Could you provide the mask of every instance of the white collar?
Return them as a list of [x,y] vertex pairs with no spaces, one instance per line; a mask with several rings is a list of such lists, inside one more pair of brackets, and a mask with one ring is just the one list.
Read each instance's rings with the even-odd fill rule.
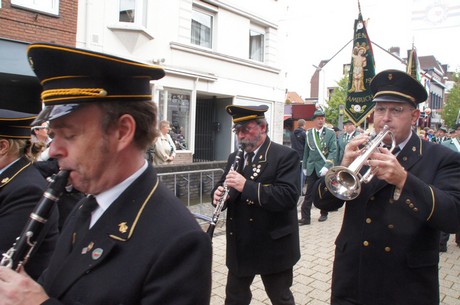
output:
[[95,196],[98,203],[98,207],[96,209],[92,214],[92,217],[90,227],[94,224],[118,197],[147,169],[148,164],[145,159],[143,166],[126,179],[117,185]]

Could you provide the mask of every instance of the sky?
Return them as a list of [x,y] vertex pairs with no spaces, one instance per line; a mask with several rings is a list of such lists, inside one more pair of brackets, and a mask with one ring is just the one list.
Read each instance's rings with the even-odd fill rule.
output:
[[[333,86],[335,82],[342,78],[342,65],[351,61],[352,44],[354,20],[358,18],[358,0],[287,0],[288,5],[285,17],[280,22],[281,41],[287,48],[281,52],[281,59],[286,67],[286,88],[290,91],[295,91],[304,98],[310,97],[310,79],[321,60],[333,59],[322,69],[324,86]],[[407,57],[407,51],[414,44],[419,56],[433,55],[440,63],[449,65],[449,71],[460,71],[460,0],[360,0],[361,11],[363,18],[367,23],[367,31],[373,45],[374,55],[376,66],[376,73],[385,69],[393,68],[403,70],[404,66],[396,59],[386,52],[391,47],[399,47],[401,51],[400,56]]]

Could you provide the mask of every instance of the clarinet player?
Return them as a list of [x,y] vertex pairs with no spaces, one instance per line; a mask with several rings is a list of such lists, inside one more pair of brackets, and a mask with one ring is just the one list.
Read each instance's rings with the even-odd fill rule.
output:
[[162,78],[165,74],[163,68],[96,52],[43,43],[29,45],[28,57],[33,69],[43,85],[42,97],[45,107],[37,118],[37,125],[42,120],[50,121],[50,134],[53,138],[49,156],[57,159],[61,169],[70,172],[69,181],[74,187],[89,196],[80,202],[67,218],[49,266],[36,283],[21,272],[17,273],[5,267],[0,267],[0,304],[31,305],[83,304],[87,305],[104,304],[136,305],[140,304],[209,305],[211,282],[211,242],[209,237],[200,227],[187,208],[159,180],[153,167],[143,158],[146,148],[158,133],[156,127],[157,109],[151,98],[150,81]]
[[225,305],[249,305],[252,297],[250,286],[256,274],[260,275],[269,298],[274,305],[295,305],[294,298],[290,289],[293,279],[293,267],[300,258],[298,220],[296,207],[300,192],[299,187],[299,158],[296,151],[271,141],[267,135],[268,126],[264,113],[268,110],[268,106],[241,106],[229,105],[226,109],[233,119],[235,134],[240,145],[244,145],[244,155],[237,170],[229,170],[236,156],[236,152],[229,156],[225,172],[211,194],[215,205],[219,202],[224,193],[223,183],[231,189],[229,193],[226,228],[227,248],[227,257],[226,262],[228,270]]

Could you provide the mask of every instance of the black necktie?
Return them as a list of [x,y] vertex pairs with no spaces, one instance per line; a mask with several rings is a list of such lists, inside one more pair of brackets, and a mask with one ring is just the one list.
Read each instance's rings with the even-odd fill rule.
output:
[[[399,152],[400,152],[401,149],[400,148],[397,144],[391,153],[394,155],[395,155]],[[382,146],[389,150],[391,150],[391,146],[389,145],[386,145]]]
[[81,241],[88,231],[91,220],[91,213],[97,208],[98,204],[94,196],[91,195],[86,198],[82,202],[81,206],[77,212],[74,232],[73,237],[73,244],[76,244]]
[[243,172],[244,173],[244,177],[245,176],[251,175],[250,174],[252,170],[252,161],[254,154],[254,152],[251,152],[246,154],[246,160]]

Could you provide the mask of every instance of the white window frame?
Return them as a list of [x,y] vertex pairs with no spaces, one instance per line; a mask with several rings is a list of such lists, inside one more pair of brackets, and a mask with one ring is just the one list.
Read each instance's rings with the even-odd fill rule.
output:
[[[249,59],[261,62],[265,62],[265,46],[266,32],[264,28],[253,24],[252,23],[249,32]],[[261,42],[260,40],[261,45],[258,50],[253,50],[253,41],[251,37],[255,35],[252,34],[258,34],[258,36],[261,36]]]
[[[214,40],[214,31],[215,25],[216,13],[203,9],[200,8],[196,6],[193,6],[192,11],[191,22],[190,43],[193,45],[205,48],[211,49],[213,48]],[[200,44],[197,44],[193,42],[192,31],[193,33],[193,26],[192,28],[193,20],[193,12],[194,12],[208,16],[211,20],[210,25],[210,30],[209,37],[210,35],[209,44],[201,44],[202,40],[200,40]]]
[[11,5],[14,7],[19,7],[25,9],[43,13],[51,15],[58,16],[59,14],[59,0],[11,0]]
[[121,21],[120,18],[120,13],[122,9],[122,2],[125,1],[130,1],[128,0],[118,0],[118,11],[117,21],[122,24],[132,25],[136,25],[144,27],[146,27],[146,19],[147,21],[146,14],[147,9],[146,4],[148,3],[144,0],[132,0],[134,3],[134,9],[135,13],[133,22],[127,21]]

